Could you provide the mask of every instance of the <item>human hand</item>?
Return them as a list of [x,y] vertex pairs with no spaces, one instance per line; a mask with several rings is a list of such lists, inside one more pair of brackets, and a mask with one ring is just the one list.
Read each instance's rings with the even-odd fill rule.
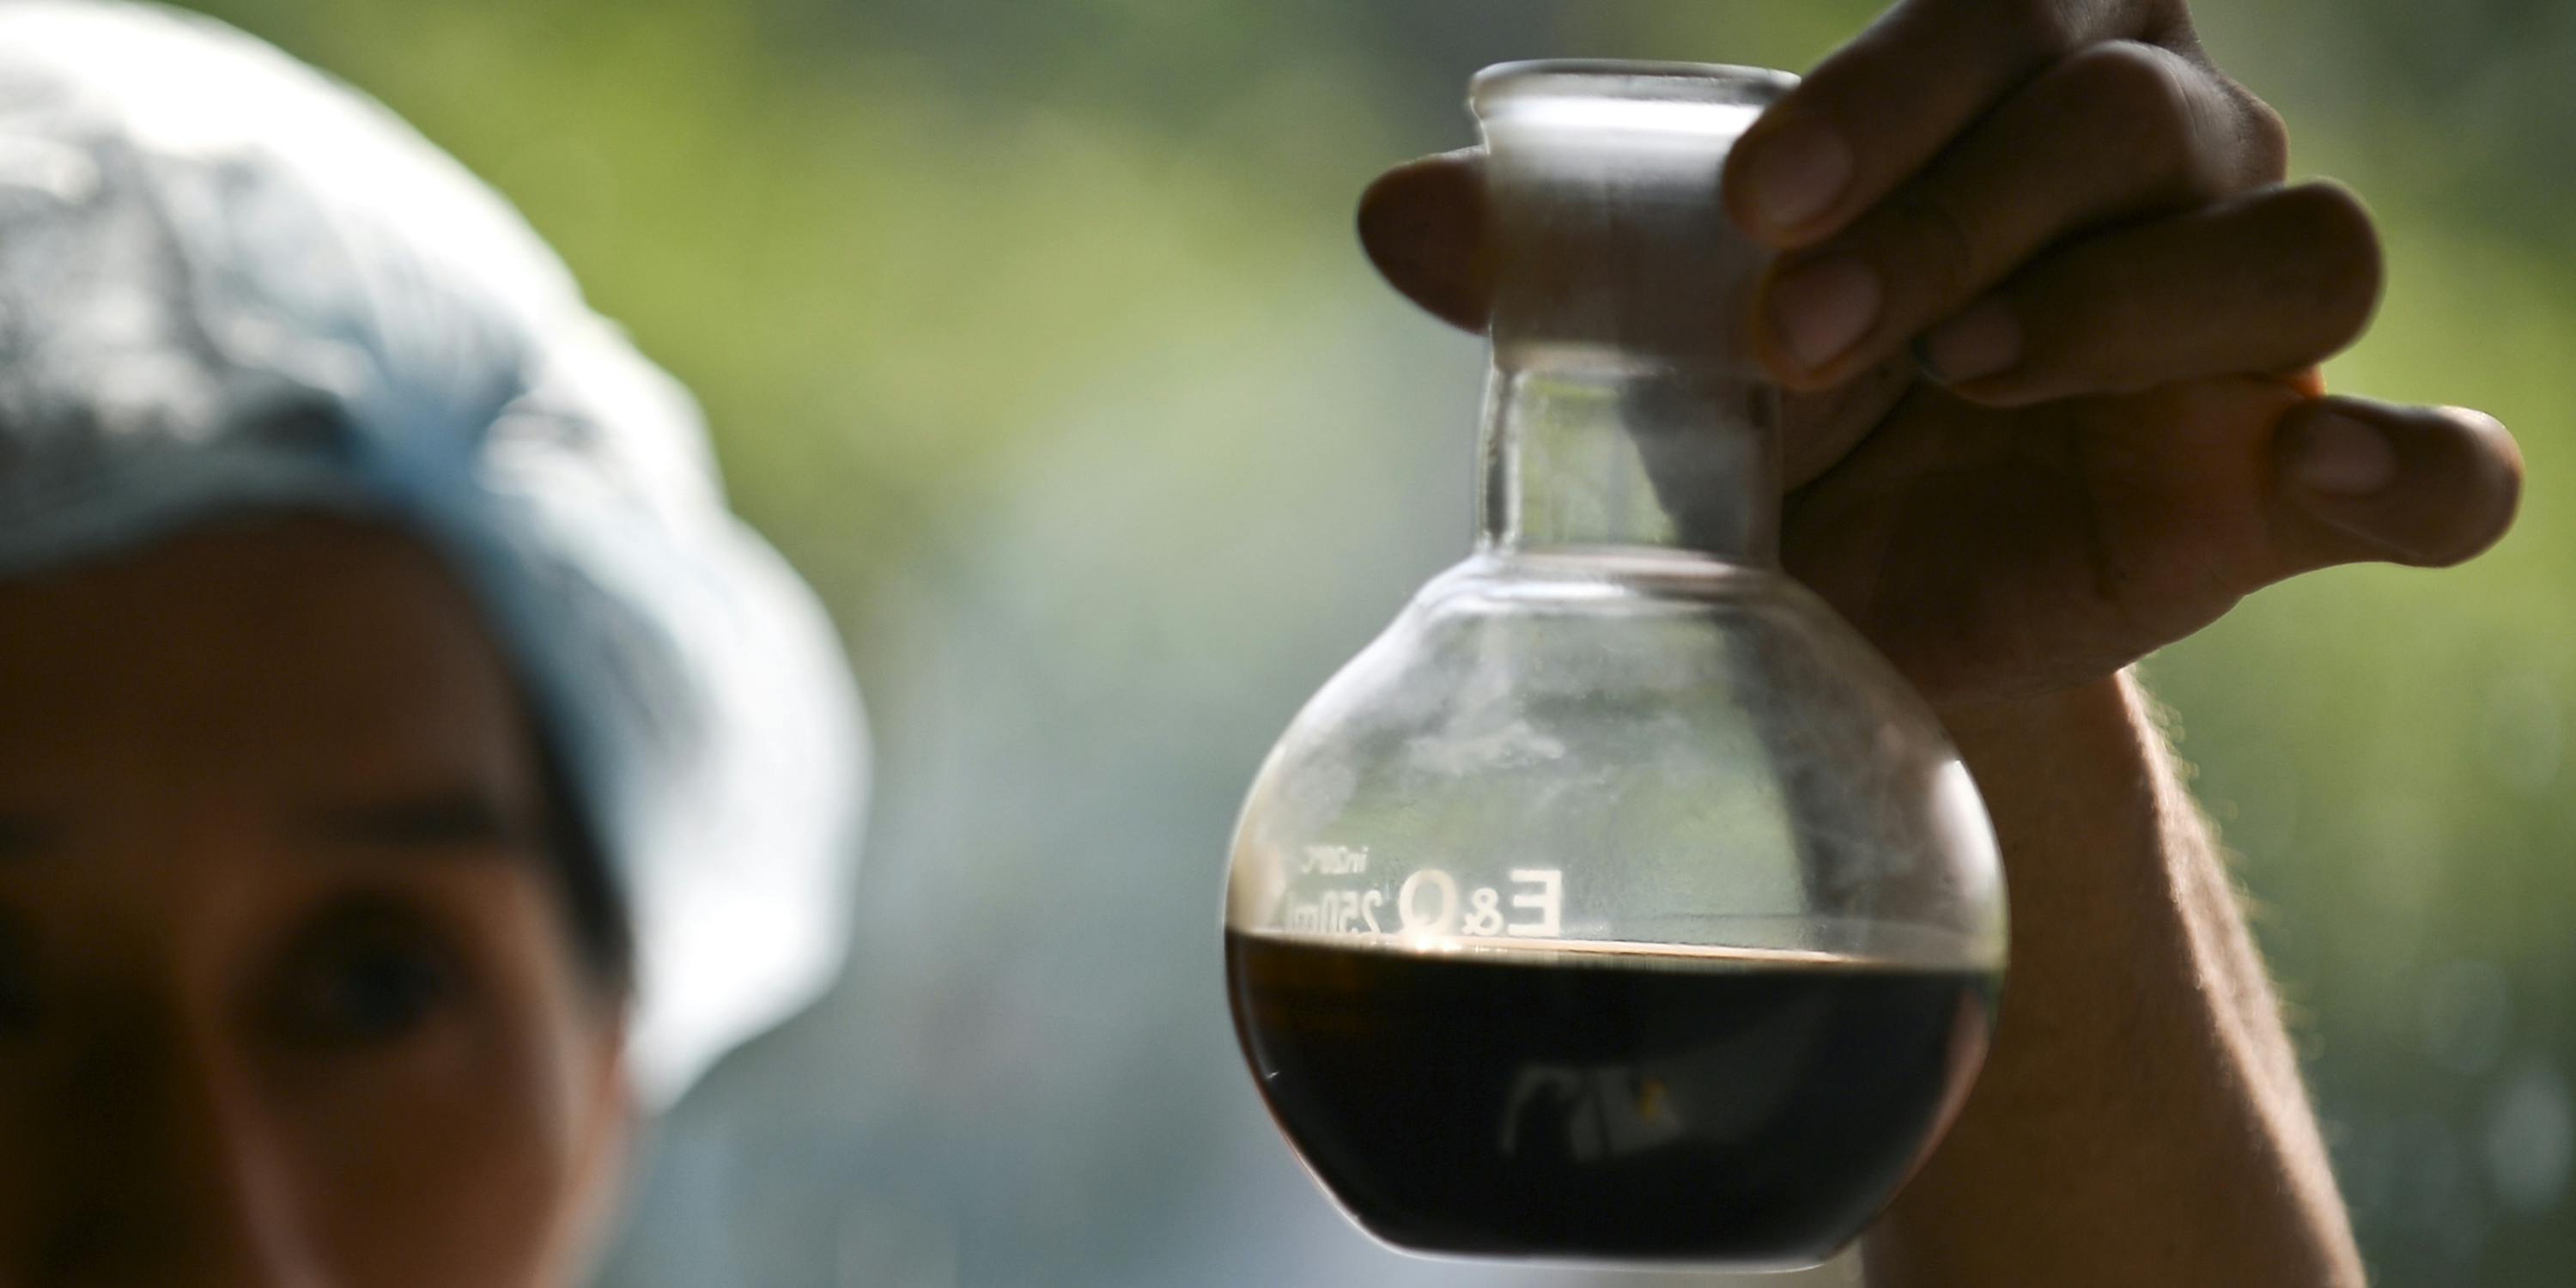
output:
[[[2178,0],[1903,0],[1766,112],[1729,157],[1722,198],[1735,223],[1778,253],[1752,295],[1759,356],[1785,388],[1783,559],[1949,714],[2083,685],[2207,624],[2252,590],[2297,573],[2356,560],[2446,566],[2490,546],[2509,525],[2519,492],[2520,456],[2502,427],[2482,413],[2324,397],[2314,364],[2359,336],[2379,295],[2380,257],[2367,213],[2333,184],[2282,185],[2287,147],[2278,117],[2209,64]],[[1470,150],[1390,170],[1362,198],[1359,224],[1368,253],[1394,286],[1446,321],[1481,330],[1486,305],[1479,156]]]

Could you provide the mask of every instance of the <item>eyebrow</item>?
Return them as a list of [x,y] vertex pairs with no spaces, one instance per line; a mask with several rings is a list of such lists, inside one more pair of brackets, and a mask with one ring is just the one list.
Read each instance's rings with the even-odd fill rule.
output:
[[323,808],[312,811],[309,822],[311,830],[335,842],[378,849],[407,850],[511,850],[535,847],[543,836],[539,825],[486,793],[471,789],[454,789]]

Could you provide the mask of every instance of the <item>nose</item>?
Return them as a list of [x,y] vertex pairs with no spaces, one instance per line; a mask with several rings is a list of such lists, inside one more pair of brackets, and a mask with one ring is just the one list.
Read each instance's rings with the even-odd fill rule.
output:
[[57,1179],[51,1217],[37,1233],[31,1288],[104,1288],[148,1284],[173,1288],[325,1288],[305,1255],[283,1143],[256,1098],[246,1060],[215,1035],[194,1030],[178,1017],[132,1014],[99,1026],[64,1070],[40,1152]]

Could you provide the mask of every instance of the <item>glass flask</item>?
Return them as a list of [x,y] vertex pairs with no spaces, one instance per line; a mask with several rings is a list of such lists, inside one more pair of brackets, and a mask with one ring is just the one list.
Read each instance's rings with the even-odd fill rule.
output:
[[1980,799],[1932,714],[1883,659],[1777,565],[1777,391],[1760,375],[1742,331],[1760,252],[1722,217],[1717,178],[1732,141],[1795,77],[1772,71],[1677,64],[1518,63],[1485,70],[1469,96],[1483,133],[1493,291],[1477,539],[1472,556],[1434,580],[1299,713],[1256,775],[1235,835],[1224,917],[1230,1002],[1245,1055],[1273,1117],[1322,1186],[1366,1229],[1394,1246],[1446,1254],[1780,1269],[1822,1262],[1860,1233],[1929,1150],[1981,1063],[2005,960],[2005,911],[1995,844]]

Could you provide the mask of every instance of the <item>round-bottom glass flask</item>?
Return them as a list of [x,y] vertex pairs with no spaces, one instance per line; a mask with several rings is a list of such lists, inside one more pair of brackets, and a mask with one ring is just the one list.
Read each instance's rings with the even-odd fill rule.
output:
[[1278,1124],[1320,1182],[1363,1227],[1396,1246],[1434,1253],[1781,1268],[1820,1262],[1857,1236],[1928,1151],[1981,1061],[2004,964],[2004,907],[1992,833],[1970,781],[1927,708],[1852,630],[1776,569],[1776,396],[1751,364],[1738,324],[1759,255],[1719,215],[1716,177],[1735,136],[1793,80],[1781,73],[1686,65],[1540,63],[1491,68],[1475,80],[1497,273],[1477,552],[1431,584],[1297,715],[1253,783],[1235,838],[1224,919],[1229,995],[1246,1059]]

